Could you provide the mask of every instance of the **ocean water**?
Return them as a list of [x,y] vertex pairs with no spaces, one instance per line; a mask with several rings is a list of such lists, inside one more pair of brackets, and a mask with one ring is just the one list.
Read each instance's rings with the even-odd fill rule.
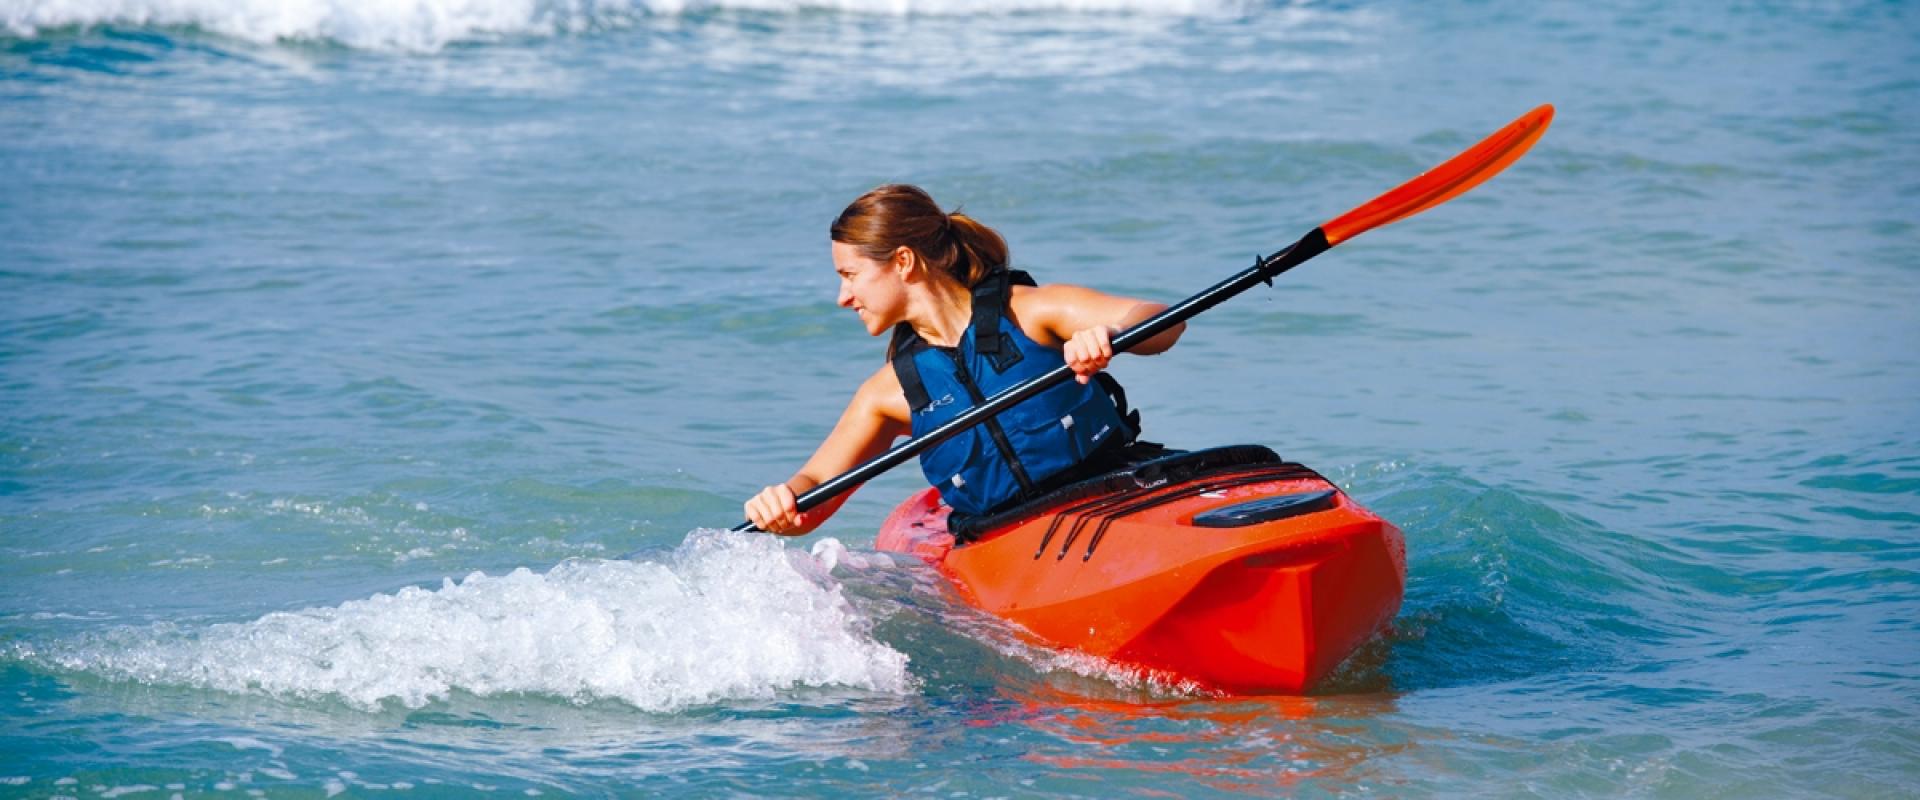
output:
[[[1911,796],[1920,789],[1920,41],[1920,9],[1891,2],[1294,3],[1250,0],[0,0],[0,795],[11,796],[1230,796]],[[1526,159],[1463,199],[1360,238],[1198,319],[1171,354],[1115,364],[1154,439],[1184,446],[1258,442],[1320,469],[1407,532],[1410,585],[1396,627],[1309,697],[1228,698],[1157,685],[1096,661],[1039,649],[955,601],[927,568],[871,550],[874,528],[919,479],[910,465],[875,481],[812,538],[728,535],[743,498],[802,462],[882,351],[834,301],[825,227],[847,201],[880,181],[915,181],[1006,233],[1018,263],[1041,277],[1172,301],[1209,285],[1546,101],[1560,109],[1553,128]]]

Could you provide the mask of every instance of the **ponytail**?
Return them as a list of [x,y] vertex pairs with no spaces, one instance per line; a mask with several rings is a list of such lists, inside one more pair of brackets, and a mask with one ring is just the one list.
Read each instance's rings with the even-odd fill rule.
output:
[[885,261],[901,246],[911,249],[928,270],[938,272],[970,289],[993,271],[1007,265],[1010,252],[1005,241],[995,230],[962,213],[944,213],[925,190],[906,184],[888,184],[874,188],[849,204],[830,226],[830,239],[857,247],[863,257]]
[[1009,249],[1003,237],[990,227],[962,213],[956,211],[948,215],[957,256],[953,264],[945,266],[944,270],[968,287],[976,287],[991,271],[1008,266]]

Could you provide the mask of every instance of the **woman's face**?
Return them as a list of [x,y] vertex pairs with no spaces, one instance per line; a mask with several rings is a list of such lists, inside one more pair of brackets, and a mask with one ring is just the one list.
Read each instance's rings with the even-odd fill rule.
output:
[[840,279],[837,303],[856,312],[870,335],[878,335],[889,330],[894,324],[903,321],[907,303],[904,282],[893,261],[879,261],[862,256],[856,246],[836,241],[832,243],[832,258],[835,270]]

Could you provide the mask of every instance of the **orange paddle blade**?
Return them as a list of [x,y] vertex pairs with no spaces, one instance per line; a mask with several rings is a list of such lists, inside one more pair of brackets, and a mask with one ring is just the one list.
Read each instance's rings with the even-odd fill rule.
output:
[[1554,108],[1550,104],[1539,106],[1462,153],[1440,165],[1321,226],[1331,247],[1369,230],[1411,216],[1462,194],[1497,174],[1524,154],[1545,132],[1554,114]]

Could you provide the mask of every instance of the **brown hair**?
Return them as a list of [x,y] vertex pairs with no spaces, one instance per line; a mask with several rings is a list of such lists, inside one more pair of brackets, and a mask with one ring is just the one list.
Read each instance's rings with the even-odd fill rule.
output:
[[913,185],[887,184],[872,189],[849,204],[834,221],[830,229],[831,240],[856,246],[864,257],[884,261],[899,247],[909,247],[927,267],[944,273],[969,288],[994,269],[1006,265],[1010,254],[1005,240],[991,228],[959,212],[944,213],[927,192]]

